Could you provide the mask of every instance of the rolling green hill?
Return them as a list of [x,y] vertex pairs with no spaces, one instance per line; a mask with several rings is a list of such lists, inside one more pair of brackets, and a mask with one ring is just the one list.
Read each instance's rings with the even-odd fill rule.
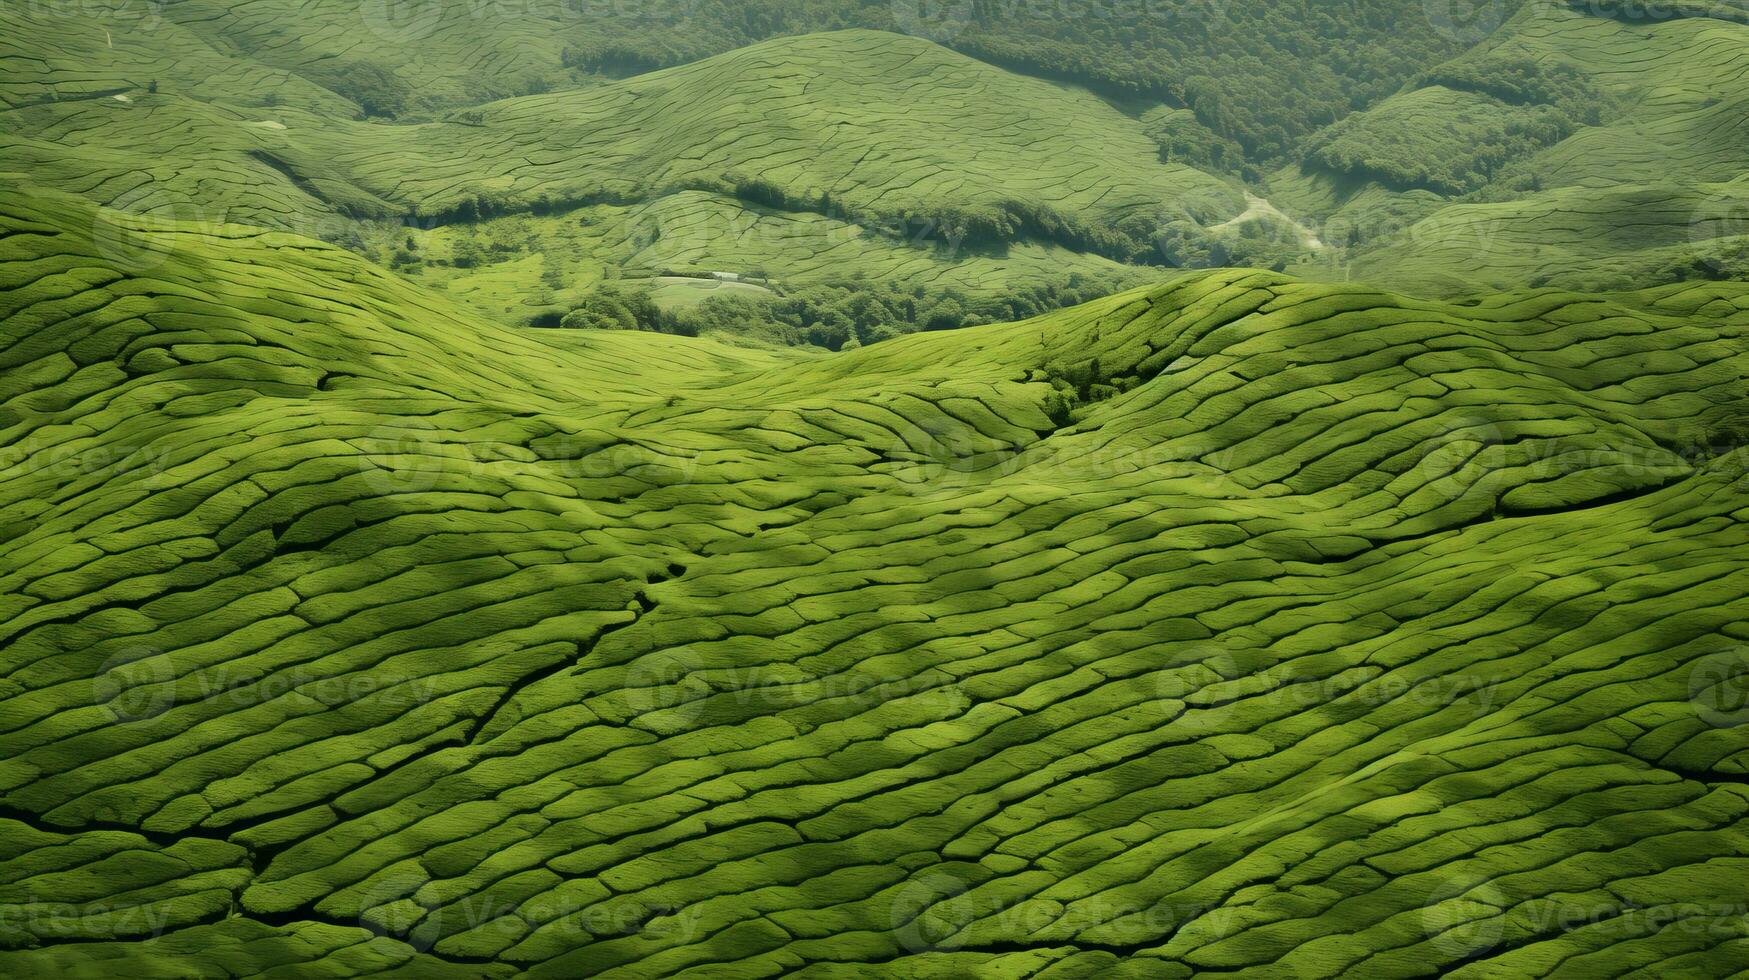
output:
[[1031,321],[908,337],[829,357],[622,331],[511,331],[333,247],[282,233],[112,218],[72,197],[27,194],[0,201],[0,780],[7,891],[0,974],[539,976],[1196,976],[1491,976],[1635,969],[1666,976],[1722,974],[1742,964],[1749,740],[1724,687],[1743,670],[1749,286],[1705,282],[1599,297],[1545,289],[1444,303],[1254,271],[1207,272]]
[[[774,38],[857,28],[900,33],[935,41],[1010,70],[1083,84],[1116,98],[1168,104],[1194,112],[1203,126],[1266,160],[1281,157],[1317,128],[1388,95],[1421,68],[1460,52],[1486,34],[1509,4],[1494,5],[1470,23],[1447,17],[1428,31],[1431,7],[1418,0],[1362,0],[1338,6],[1297,0],[1243,6],[1209,2],[1166,4],[1081,0],[1073,5],[970,0],[946,3],[878,0],[648,0],[628,4],[561,0],[462,3],[409,0],[243,0],[86,0],[76,4],[21,4],[0,13],[0,27],[52,43],[47,64],[26,66],[11,84],[69,92],[97,85],[144,86],[146,78],[212,91],[251,106],[271,97],[304,100],[318,86],[349,113],[409,119],[511,96],[568,88],[695,62]],[[1339,47],[1341,58],[1309,57]],[[254,76],[264,69],[274,75],[265,86]]]
[[1121,101],[1157,102],[1191,110],[1207,130],[1242,146],[1254,159],[1279,159],[1319,127],[1389,94],[1424,66],[1460,52],[1486,36],[1518,2],[1507,0],[1473,11],[1412,0],[1355,0],[1340,5],[1299,0],[1236,4],[1208,0],[1168,3],[1093,0],[1047,3],[964,0],[946,3],[874,0],[651,0],[634,5],[593,7],[564,58],[574,64],[611,73],[636,74],[691,61],[780,35],[863,27],[925,37],[996,65],[1043,77],[1074,81]]
[[[1156,146],[1129,119],[1090,95],[990,68],[923,41],[868,31],[773,41],[689,66],[603,87],[499,102],[455,114],[450,122],[397,126],[341,122],[289,107],[257,120],[232,105],[166,93],[40,103],[13,110],[12,139],[0,162],[32,165],[34,180],[112,203],[126,175],[155,159],[154,191],[191,207],[221,209],[226,218],[263,225],[292,224],[337,214],[430,216],[445,221],[588,202],[639,202],[681,190],[765,183],[805,211],[825,205],[855,216],[927,219],[946,209],[985,219],[1006,204],[1022,222],[1102,226],[1163,206],[1211,214],[1239,202],[1236,190],[1187,166],[1160,163]],[[227,187],[218,168],[225,163],[255,170]],[[1014,229],[977,227],[983,238],[1013,238]],[[262,180],[263,168],[279,170],[279,180]]]
[[[420,125],[392,125],[340,118],[320,105],[263,105],[164,86],[113,91],[108,82],[78,98],[27,99],[0,116],[0,170],[27,174],[35,184],[88,196],[123,214],[283,228],[347,244],[386,263],[408,241],[443,264],[406,272],[479,301],[483,310],[522,321],[592,288],[607,271],[753,272],[800,285],[853,276],[989,298],[1037,279],[1043,270],[1121,277],[1118,260],[1155,255],[1154,234],[1167,221],[1195,229],[1244,209],[1239,189],[1186,165],[1164,162],[1140,124],[1087,93],[1003,72],[916,38],[854,31],[769,42],[673,70],[599,87],[495,102]],[[455,261],[462,239],[480,243],[480,257]]]

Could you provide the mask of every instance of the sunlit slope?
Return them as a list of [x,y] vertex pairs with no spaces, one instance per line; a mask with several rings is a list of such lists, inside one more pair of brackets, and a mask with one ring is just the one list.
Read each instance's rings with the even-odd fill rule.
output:
[[[35,180],[112,203],[105,186],[137,166],[126,154],[161,154],[166,165],[157,182],[192,207],[223,210],[230,220],[296,226],[289,209],[311,215],[369,210],[350,197],[386,202],[402,213],[443,216],[475,201],[500,210],[603,200],[637,201],[699,186],[731,186],[738,177],[770,182],[812,211],[823,194],[843,208],[895,213],[935,206],[978,207],[1010,200],[1090,221],[1114,221],[1148,209],[1174,205],[1213,214],[1242,201],[1236,190],[1192,168],[1164,163],[1139,126],[1093,96],[1010,74],[914,38],[860,31],[781,39],[691,65],[592,89],[503,101],[464,113],[467,121],[405,126],[337,122],[296,109],[256,114],[165,93],[127,103],[50,103],[14,112],[10,143],[0,162],[13,163],[21,152],[61,153],[69,163],[32,174]],[[253,186],[229,187],[192,164],[216,158],[278,161],[284,208],[238,196],[264,193]]]
[[[907,286],[960,289],[982,295],[1068,271],[1113,272],[1130,247],[1145,249],[1167,219],[1216,222],[1244,208],[1239,191],[1191,167],[1164,163],[1140,124],[1089,94],[1012,74],[909,36],[857,31],[780,39],[671,70],[593,88],[497,102],[419,126],[355,121],[310,97],[266,105],[253,76],[233,78],[240,96],[166,83],[155,92],[92,80],[77,96],[50,98],[25,85],[16,108],[0,113],[0,171],[88,197],[116,211],[208,223],[234,222],[285,229],[354,246],[385,260],[409,237],[434,239],[428,254],[449,261],[456,236],[482,236],[489,274],[426,268],[427,282],[450,283],[496,316],[515,310],[557,275],[564,296],[590,288],[609,264],[637,271],[755,271],[795,284],[862,276]],[[71,65],[104,48],[101,33],[69,37]],[[34,37],[16,42],[20,59],[50,43]],[[505,215],[529,227],[506,232]]]
[[[1214,273],[1018,324],[914,336],[831,357],[768,356],[656,335],[506,332],[323,245],[249,230],[149,227],[93,240],[94,209],[64,198],[0,201],[0,666],[0,842],[10,859],[2,973],[441,975],[914,975],[1081,976],[1519,974],[1553,962],[1709,973],[1741,961],[1749,741],[1707,672],[1749,638],[1742,442],[1749,287],[1711,283],[1599,298],[1547,291],[1450,306],[1263,273]],[[1548,911],[1579,906],[1589,918],[1551,930]]]
[[1306,163],[1276,176],[1274,191],[1287,204],[1325,217],[1336,241],[1353,228],[1354,276],[1444,294],[1545,282],[1580,289],[1607,289],[1699,278],[1740,278],[1749,270],[1743,193],[1731,184],[1745,173],[1743,121],[1749,100],[1749,26],[1739,18],[1623,14],[1609,17],[1606,9],[1554,4],[1528,7],[1485,44],[1428,74],[1424,84],[1343,121],[1314,142]]
[[703,174],[740,173],[772,182],[803,202],[824,193],[849,206],[892,210],[934,202],[976,207],[1010,198],[1092,218],[1112,218],[1195,195],[1234,196],[1223,184],[1189,167],[1159,163],[1157,149],[1132,121],[1091,95],[1011,74],[916,38],[870,31],[847,31],[764,42],[700,62],[598,88],[511,100],[481,108],[479,126],[422,126],[411,133],[422,159],[413,166],[374,154],[369,146],[341,159],[372,188],[427,210],[443,208],[471,190],[494,191],[512,200],[599,193],[633,195],[687,184]]

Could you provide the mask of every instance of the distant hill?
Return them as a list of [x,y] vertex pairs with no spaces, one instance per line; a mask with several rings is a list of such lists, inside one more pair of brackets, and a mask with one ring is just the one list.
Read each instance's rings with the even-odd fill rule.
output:
[[[1187,166],[1161,163],[1156,146],[1131,121],[1090,95],[1004,72],[913,38],[869,32],[847,32],[769,42],[677,69],[596,88],[491,103],[430,125],[386,126],[332,120],[295,107],[246,112],[234,102],[128,88],[126,102],[110,98],[40,102],[12,113],[18,125],[2,160],[59,156],[65,161],[38,174],[39,183],[72,183],[152,157],[166,168],[164,192],[260,224],[302,215],[389,212],[457,219],[580,202],[633,202],[688,188],[740,190],[803,210],[840,208],[853,215],[928,215],[956,210],[997,224],[973,229],[991,239],[1014,237],[1001,220],[1098,227],[1159,206],[1218,213],[1239,200],[1232,188]],[[195,165],[221,163],[279,170],[278,200],[258,186],[202,186]]]
[[[1131,268],[1278,267],[1314,278],[1370,281],[1429,296],[1540,285],[1605,290],[1749,274],[1738,123],[1749,98],[1736,81],[1749,25],[1702,4],[1657,17],[1615,6],[1497,5],[1462,26],[1384,3],[1313,19],[1312,34],[1367,36],[1413,15],[1429,30],[1418,42],[1379,36],[1357,61],[1287,57],[1268,71],[1344,71],[1396,90],[1295,118],[1316,124],[1264,141],[1280,150],[1262,154],[1237,136],[1273,117],[1222,82],[1218,99],[1190,67],[1242,55],[1233,37],[1196,56],[1173,45],[1048,71],[1086,38],[1012,49],[1027,13],[1001,23],[979,4],[908,28],[1014,68],[1075,79],[1102,93],[1019,75],[911,36],[856,29],[798,36],[791,32],[895,17],[840,4],[776,5],[761,15],[730,2],[688,6],[665,42],[636,55],[657,12],[604,14],[585,23],[561,4],[520,19],[454,4],[309,5],[310,29],[289,30],[271,0],[225,9],[189,0],[144,16],[5,11],[16,70],[1,81],[0,169],[130,212],[281,228],[337,242],[512,322],[553,321],[612,279],[736,272],[793,287],[871,279],[941,297],[986,301],[1053,273],[1119,286],[1135,281]],[[396,122],[346,93],[410,92]],[[678,66],[614,81],[599,74],[657,63]],[[1118,64],[1132,65],[1135,87],[1107,85]],[[1264,175],[1260,162],[1287,155],[1298,161]],[[1411,51],[1427,57],[1413,72],[1401,67]]]
[[1439,7],[1420,0],[1358,0],[1338,5],[1306,0],[1243,4],[1198,0],[1176,3],[1088,0],[1059,3],[1017,3],[1000,0],[641,0],[635,3],[546,0],[503,2],[426,2],[422,0],[170,0],[92,0],[81,4],[11,5],[0,21],[26,37],[44,39],[71,70],[0,82],[0,91],[46,84],[65,91],[157,79],[178,91],[221,90],[245,105],[276,97],[289,104],[343,100],[352,113],[416,119],[447,109],[689,64],[773,38],[855,28],[911,34],[1015,71],[1084,84],[1116,99],[1166,103],[1193,111],[1201,124],[1263,161],[1291,154],[1307,133],[1390,94],[1418,71],[1461,52],[1487,34],[1517,1],[1483,5],[1474,17],[1461,16],[1461,4],[1429,24]]
[[[478,278],[478,265],[493,266],[492,286],[458,285],[493,312],[526,318],[541,308],[537,288],[563,300],[622,264],[637,272],[756,272],[798,284],[854,275],[991,296],[1038,274],[1043,265],[1101,276],[1122,275],[1122,262],[1160,262],[1159,228],[1219,223],[1245,208],[1239,188],[1184,164],[1165,162],[1141,125],[1090,94],[1007,72],[904,35],[853,31],[773,41],[673,70],[593,88],[494,102],[425,124],[393,125],[336,117],[320,98],[269,106],[205,88],[179,93],[171,83],[20,102],[0,140],[0,169],[26,173],[35,184],[81,193],[123,213],[282,228],[347,244],[388,263],[405,239],[446,265],[413,273],[435,283]],[[482,258],[455,260],[477,240]],[[523,215],[514,232],[493,221]]]

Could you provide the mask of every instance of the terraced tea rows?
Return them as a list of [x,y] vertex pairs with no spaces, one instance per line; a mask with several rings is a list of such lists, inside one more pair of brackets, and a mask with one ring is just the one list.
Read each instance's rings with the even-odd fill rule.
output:
[[1710,283],[1598,298],[1548,290],[1445,305],[1241,270],[1123,294],[1038,321],[903,338],[825,359],[636,333],[508,332],[329,247],[278,233],[99,220],[92,204],[36,195],[0,202],[0,528],[0,836],[8,856],[1,974],[472,975],[1312,976],[1722,974],[1743,964],[1748,742],[1729,693],[1747,642],[1743,455],[1749,287]]

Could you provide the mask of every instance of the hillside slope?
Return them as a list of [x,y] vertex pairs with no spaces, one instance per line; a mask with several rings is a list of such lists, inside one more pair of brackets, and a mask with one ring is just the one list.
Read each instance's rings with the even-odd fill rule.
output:
[[[140,223],[106,239],[89,203],[32,195],[0,204],[0,764],[0,833],[11,867],[0,974],[257,975],[276,969],[343,975],[1029,975],[1486,976],[1610,965],[1675,976],[1742,963],[1749,739],[1724,686],[1742,673],[1749,578],[1742,420],[1749,414],[1749,286],[1706,283],[1598,298],[1545,290],[1448,305],[1252,272],[1211,273],[1022,323],[903,338],[844,355],[763,354],[649,334],[508,332],[320,243],[269,232]],[[134,276],[116,271],[118,249],[150,250]]]
[[[1299,211],[1322,216],[1336,241],[1353,236],[1353,276],[1422,292],[1455,294],[1483,288],[1552,284],[1575,289],[1609,289],[1701,278],[1740,278],[1749,271],[1749,205],[1738,179],[1745,175],[1743,123],[1749,100],[1749,26],[1740,17],[1700,16],[1700,7],[1614,8],[1608,5],[1548,4],[1529,6],[1484,44],[1422,75],[1419,85],[1343,121],[1314,139],[1305,164],[1276,175],[1272,189]],[[1694,16],[1669,15],[1690,8]]]

